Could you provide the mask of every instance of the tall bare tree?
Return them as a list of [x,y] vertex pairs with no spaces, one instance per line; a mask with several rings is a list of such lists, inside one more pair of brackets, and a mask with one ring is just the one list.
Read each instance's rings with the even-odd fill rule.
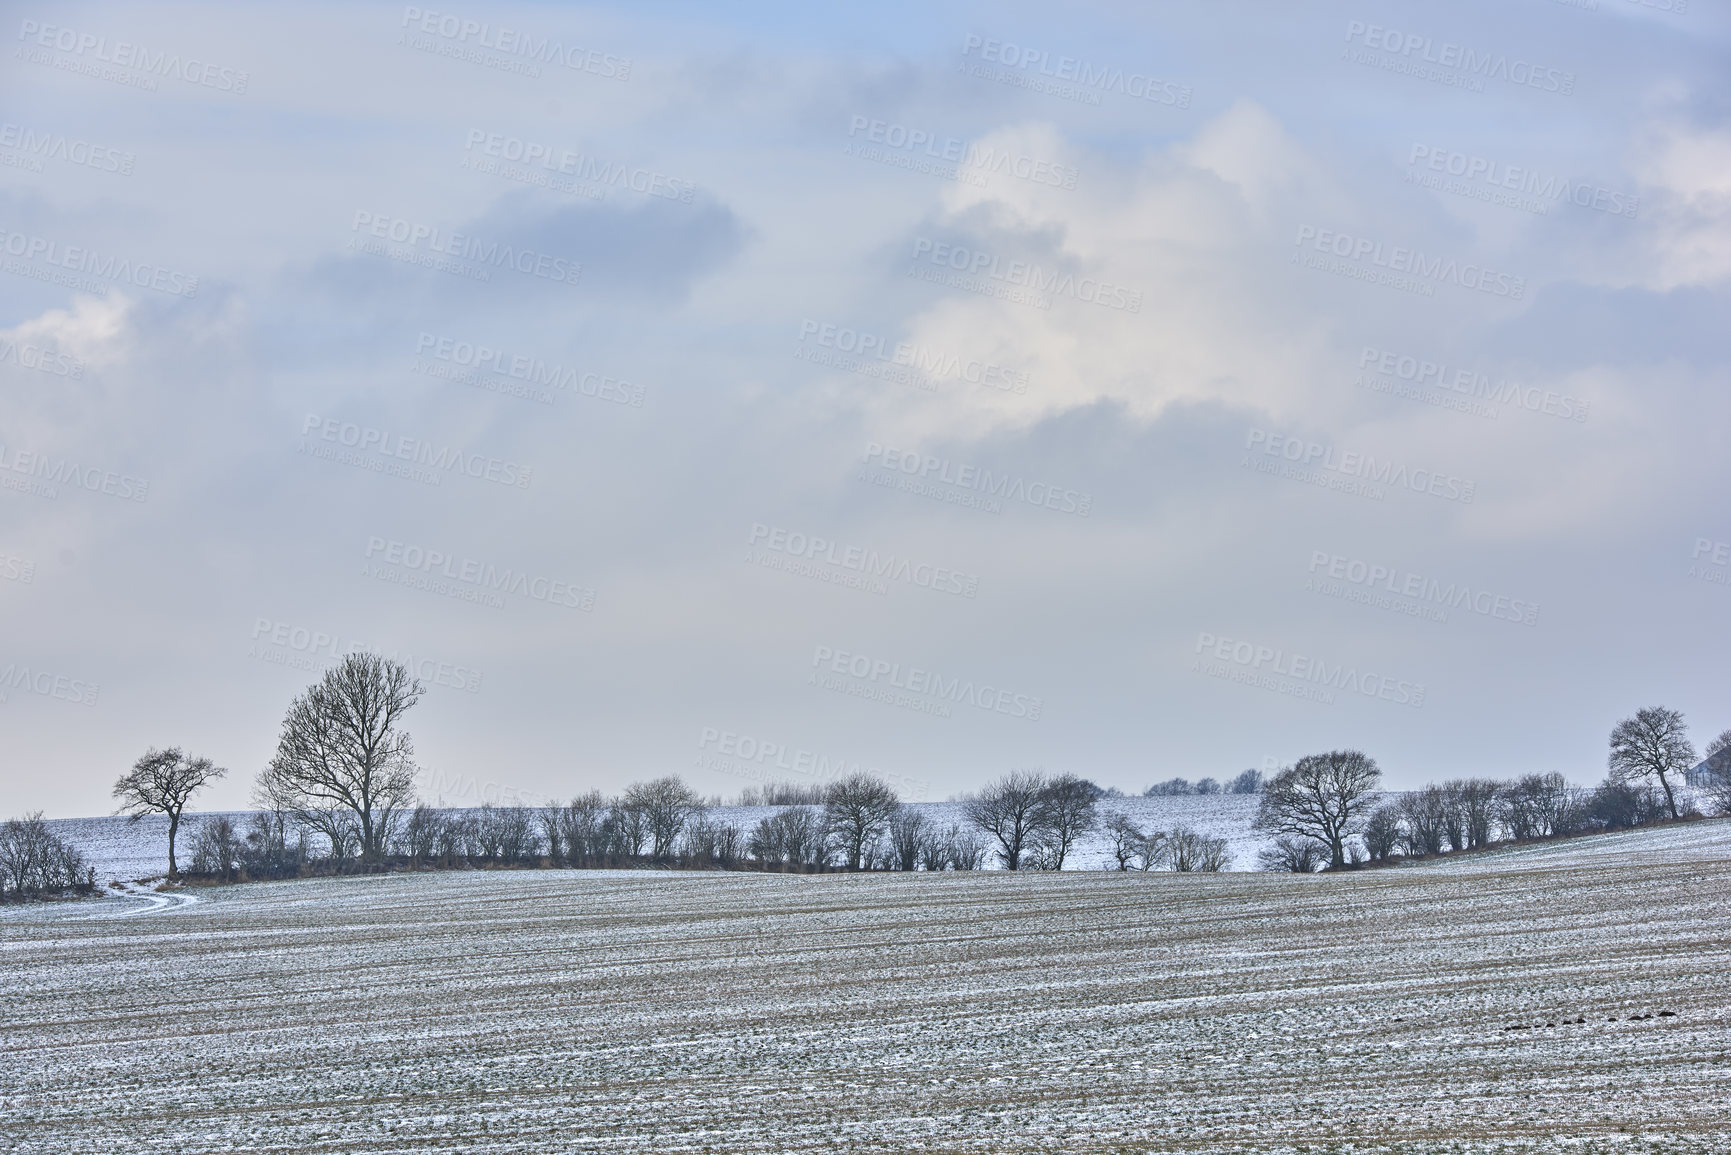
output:
[[352,653],[293,701],[283,721],[277,753],[258,779],[258,795],[270,808],[286,810],[332,837],[342,832],[332,819],[352,821],[363,862],[378,862],[384,855],[395,820],[415,800],[413,747],[410,735],[401,728],[404,714],[417,703],[425,688],[402,664],[370,653]]
[[848,869],[859,869],[865,849],[881,835],[902,808],[892,787],[862,771],[830,784],[824,794],[824,821],[835,838]]
[[1468,848],[1482,847],[1491,841],[1496,801],[1500,788],[1500,783],[1489,779],[1476,778],[1454,781],[1446,785],[1459,805],[1466,842]]
[[1035,836],[1041,850],[1042,865],[1050,869],[1062,869],[1065,860],[1077,841],[1097,826],[1096,804],[1100,791],[1094,784],[1075,775],[1066,773],[1053,778],[1045,788],[1042,808]]
[[1357,750],[1340,750],[1303,757],[1293,766],[1280,771],[1265,784],[1255,824],[1256,829],[1315,839],[1328,847],[1331,867],[1339,868],[1346,864],[1346,841],[1358,832],[1368,811],[1376,804],[1381,773],[1374,760]]
[[1126,814],[1120,811],[1110,811],[1105,814],[1103,826],[1111,842],[1111,854],[1120,872],[1128,871],[1147,839],[1147,834]]
[[1394,851],[1402,839],[1399,802],[1388,801],[1375,806],[1368,814],[1361,833],[1369,857],[1373,862],[1386,860]]
[[919,866],[923,850],[933,841],[931,824],[922,813],[910,806],[900,805],[889,825],[889,841],[897,869],[904,871],[913,871]]
[[1401,817],[1404,821],[1404,840],[1408,855],[1436,855],[1442,853],[1449,817],[1449,800],[1442,790],[1433,785],[1421,790],[1408,792],[1401,797],[1399,804]]
[[1726,730],[1710,741],[1705,750],[1706,757],[1704,791],[1713,799],[1720,814],[1731,814],[1731,730]]
[[135,762],[131,771],[116,780],[111,794],[122,803],[117,812],[127,814],[131,823],[136,823],[148,814],[161,813],[168,817],[168,862],[170,879],[178,877],[176,842],[182,814],[194,794],[208,783],[228,773],[205,757],[188,758],[178,746],[160,750],[152,748]]
[[651,843],[651,855],[657,861],[670,857],[686,824],[705,810],[702,798],[677,776],[667,776],[647,783],[636,783],[628,786],[622,797],[622,805],[627,811],[634,810],[640,812]]
[[1045,819],[1047,778],[1042,772],[1018,770],[991,784],[963,804],[965,818],[980,831],[997,840],[999,857],[1007,870],[1015,871],[1022,867],[1024,853],[1029,849]]
[[1611,733],[1608,767],[1613,777],[1626,783],[1656,778],[1665,795],[1672,819],[1676,819],[1679,814],[1672,783],[1672,778],[1681,778],[1696,762],[1696,752],[1687,735],[1682,712],[1661,707],[1639,709],[1636,714],[1619,722]]

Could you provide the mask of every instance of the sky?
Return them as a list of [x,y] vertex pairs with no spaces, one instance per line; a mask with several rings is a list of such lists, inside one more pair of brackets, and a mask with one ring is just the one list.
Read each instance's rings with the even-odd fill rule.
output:
[[1703,0],[932,5],[5,4],[0,125],[0,813],[106,814],[113,780],[149,747],[178,745],[230,769],[199,806],[245,807],[292,698],[354,649],[405,662],[427,688],[408,719],[428,801],[547,800],[676,772],[708,796],[868,769],[912,801],[945,799],[1013,769],[1068,770],[1132,793],[1172,776],[1220,778],[1347,746],[1376,757],[1390,786],[1553,770],[1597,782],[1615,721],[1655,703],[1683,710],[1699,746],[1731,725],[1724,643],[1731,620],[1731,21]]

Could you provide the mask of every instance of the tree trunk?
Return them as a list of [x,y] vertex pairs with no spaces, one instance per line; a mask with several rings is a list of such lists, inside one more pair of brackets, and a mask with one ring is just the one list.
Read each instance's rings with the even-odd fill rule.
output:
[[170,880],[176,879],[178,875],[175,853],[175,845],[180,815],[179,810],[169,812],[168,816],[170,821],[168,847],[169,865],[169,876]]
[[1672,789],[1668,781],[1667,775],[1661,771],[1657,776],[1666,796],[1672,819],[1677,820],[1679,816]]

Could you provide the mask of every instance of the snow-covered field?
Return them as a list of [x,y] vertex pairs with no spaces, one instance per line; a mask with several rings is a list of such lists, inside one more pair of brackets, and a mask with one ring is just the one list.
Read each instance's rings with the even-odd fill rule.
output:
[[205,890],[172,907],[116,898],[0,911],[0,1150],[26,1152],[800,1152],[833,1151],[1046,1152],[1726,1153],[1731,1136],[1731,822],[1717,821],[1345,876],[1044,874],[786,875],[549,871],[464,872],[257,884]]
[[[1233,855],[1231,870],[1254,870],[1256,852],[1270,840],[1250,828],[1259,799],[1254,795],[1193,795],[1101,800],[1100,813],[1119,809],[1143,827],[1168,829],[1181,824],[1208,835],[1226,838]],[[99,880],[137,880],[166,874],[167,819],[157,814],[133,823],[121,816],[54,820],[49,825],[78,846],[96,869]],[[1108,843],[1098,834],[1081,844],[1068,866],[1073,869],[1099,869],[1108,863]],[[720,807],[710,810],[710,817],[749,830],[758,820],[780,808],[773,807]],[[959,803],[918,803],[913,805],[941,827],[963,821]],[[184,818],[177,852],[183,864],[190,859],[193,834],[200,822],[212,816],[188,813]],[[228,814],[243,831],[250,817],[247,813]]]

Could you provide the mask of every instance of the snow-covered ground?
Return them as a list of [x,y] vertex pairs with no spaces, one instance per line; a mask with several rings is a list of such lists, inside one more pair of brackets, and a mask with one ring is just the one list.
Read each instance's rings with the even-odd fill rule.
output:
[[0,1151],[152,1153],[254,1150],[356,1152],[1080,1152],[1592,1155],[1731,1152],[1731,822],[1716,821],[1340,876],[1114,874],[779,875],[547,871],[459,872],[252,884],[199,891],[197,904],[168,907],[130,896],[0,910]]
[[[1233,856],[1231,870],[1254,870],[1256,853],[1269,840],[1250,828],[1258,800],[1254,795],[1194,795],[1101,800],[1100,811],[1121,810],[1143,827],[1165,829],[1180,825],[1227,840]],[[159,815],[146,817],[134,824],[122,816],[55,820],[49,824],[81,849],[97,871],[99,880],[135,880],[160,876],[166,873],[167,819]],[[1068,865],[1071,869],[1100,869],[1108,863],[1108,843],[1097,835],[1083,842]],[[758,820],[780,808],[771,807],[720,807],[711,809],[710,816],[748,831]],[[963,822],[959,803],[917,803],[911,804],[941,826]],[[190,860],[192,838],[199,823],[215,815],[189,814],[184,817],[176,852],[183,865]],[[231,812],[229,818],[243,830],[251,815]]]

